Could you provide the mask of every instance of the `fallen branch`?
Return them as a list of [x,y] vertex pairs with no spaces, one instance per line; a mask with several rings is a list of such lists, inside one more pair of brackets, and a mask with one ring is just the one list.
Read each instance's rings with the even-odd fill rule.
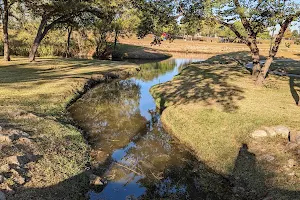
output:
[[117,162],[114,163],[117,164],[117,165],[126,169],[130,171],[135,173],[136,174],[140,176],[144,176],[142,174],[128,167]]

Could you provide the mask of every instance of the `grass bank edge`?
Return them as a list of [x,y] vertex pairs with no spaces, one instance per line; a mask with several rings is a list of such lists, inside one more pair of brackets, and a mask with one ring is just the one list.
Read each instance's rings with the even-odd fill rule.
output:
[[[268,81],[264,87],[260,88],[254,86],[252,81],[246,70],[237,65],[231,58],[237,56],[242,56],[241,60],[246,64],[250,59],[247,53],[243,52],[242,54],[231,53],[214,57],[200,64],[192,64],[175,77],[172,81],[154,86],[150,90],[158,108],[164,109],[161,120],[166,130],[172,134],[182,142],[192,149],[201,161],[206,162],[214,169],[226,175],[230,174],[234,168],[237,155],[242,144],[246,144],[250,142],[250,133],[265,126],[271,126],[283,124],[293,129],[298,129],[295,118],[300,115],[295,111],[296,107],[290,94],[287,86],[289,81],[287,77],[282,77],[270,76]],[[194,102],[176,103],[176,100],[173,102],[168,92],[174,88],[175,92],[180,93],[175,86],[178,80],[182,81],[181,83],[189,82],[189,71],[193,66],[201,68],[205,64],[211,67],[216,66],[215,70],[221,70],[228,65],[235,65],[243,92],[244,99],[237,101],[237,105],[241,108],[232,112],[225,112],[218,106],[201,104],[201,96],[198,103]],[[252,113],[248,106],[260,107],[255,104],[264,103],[251,94],[256,92],[260,95],[269,96],[263,100],[271,100],[274,94],[274,102],[271,101],[271,106],[264,107],[261,112],[254,113],[260,109],[256,107]],[[228,79],[229,84],[231,84],[236,81]],[[210,123],[203,123],[202,120],[208,120]],[[271,110],[270,114],[263,114]],[[190,123],[199,124],[194,126]],[[205,133],[210,131],[210,135]],[[287,94],[291,97],[286,98]],[[179,101],[185,98],[181,97]],[[191,87],[196,85],[191,84]],[[211,126],[206,124],[211,123]],[[205,135],[199,135],[200,133]]]
[[[30,164],[31,168],[28,176],[33,177],[33,181],[30,181],[23,186],[29,190],[23,189],[18,199],[25,199],[32,196],[31,191],[34,191],[33,188],[45,188],[45,190],[52,188],[57,188],[57,190],[65,190],[66,193],[61,195],[67,195],[70,199],[79,197],[86,186],[88,181],[82,172],[89,161],[89,154],[88,156],[89,147],[82,133],[71,120],[67,112],[67,107],[92,87],[99,83],[104,82],[108,79],[120,78],[124,78],[136,72],[139,66],[132,64],[125,69],[116,67],[106,69],[97,73],[86,76],[78,74],[79,78],[75,79],[73,78],[69,79],[62,77],[70,87],[65,87],[64,98],[59,98],[54,107],[49,105],[50,110],[34,112],[34,108],[38,106],[39,102],[31,103],[25,106],[6,103],[2,104],[3,109],[0,115],[5,125],[16,127],[29,133],[33,137],[38,149],[37,152],[45,157],[34,164]],[[38,118],[31,118],[25,119],[15,118],[15,114],[20,112],[37,114]],[[57,59],[68,66],[68,60]],[[21,61],[21,64],[33,66],[34,64]],[[78,178],[80,174],[81,181],[74,182],[74,177]],[[18,93],[20,100],[27,97],[21,97],[22,89]],[[12,70],[22,71],[22,66]],[[93,66],[89,72],[95,71]],[[94,61],[85,60],[90,64]],[[37,192],[44,194],[42,189]],[[57,69],[53,65],[53,71]],[[82,190],[77,191],[78,188],[82,188]],[[86,70],[89,71],[88,65]],[[6,69],[4,65],[2,69]],[[51,78],[46,81],[51,81]],[[42,63],[35,63],[38,65]],[[7,96],[8,99],[12,97]]]

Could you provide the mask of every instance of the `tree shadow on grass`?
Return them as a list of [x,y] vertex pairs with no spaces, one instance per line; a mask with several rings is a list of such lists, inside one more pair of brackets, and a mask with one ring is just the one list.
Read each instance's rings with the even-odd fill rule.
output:
[[165,104],[172,105],[176,105],[190,103],[202,102],[206,105],[211,105],[216,104],[220,105],[224,110],[229,112],[238,109],[237,102],[244,98],[243,92],[244,94],[243,88],[234,82],[235,79],[249,73],[242,67],[237,66],[235,60],[230,56],[235,56],[235,59],[243,60],[238,56],[244,56],[243,52],[239,53],[216,56],[199,65],[192,64],[186,68],[170,82],[164,83],[161,85],[154,86],[152,89],[152,93],[154,97],[158,97],[162,100],[159,103],[160,107],[165,107]]
[[102,74],[103,75],[110,72],[118,70],[121,71],[125,70],[125,66],[132,66],[132,64],[127,62],[100,61],[91,60],[73,59],[42,59],[42,61],[37,63],[21,62],[14,62],[4,65],[6,66],[0,65],[0,84],[21,83],[28,83],[38,81],[49,81],[60,80],[66,78],[80,78],[89,77],[92,75]]
[[297,79],[293,77],[291,77],[289,78],[290,90],[291,94],[295,102],[295,104],[299,106],[299,102],[300,98],[299,100],[300,84],[300,80],[299,78]]

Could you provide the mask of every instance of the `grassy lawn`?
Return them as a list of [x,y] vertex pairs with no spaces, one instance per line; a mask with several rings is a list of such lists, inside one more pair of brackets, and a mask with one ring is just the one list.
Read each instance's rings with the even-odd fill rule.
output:
[[[99,79],[103,78],[105,73],[112,72],[120,73],[134,71],[137,66],[124,62],[99,61],[91,60],[67,59],[40,59],[36,62],[30,63],[24,58],[16,58],[11,62],[0,61],[0,126],[9,127],[22,130],[29,133],[35,147],[32,153],[43,156],[38,162],[27,164],[27,170],[28,182],[23,186],[17,189],[14,199],[39,199],[39,197],[43,199],[67,199],[78,199],[78,196],[83,196],[83,192],[88,185],[87,180],[81,173],[84,169],[86,164],[89,160],[88,151],[88,147],[81,133],[72,125],[70,120],[66,111],[66,106],[77,93],[82,90],[85,83],[90,79]],[[21,149],[17,152],[13,152],[9,151],[9,147],[2,146],[0,157],[0,165],[4,164],[4,157],[15,155],[22,155],[27,149]]]
[[160,50],[157,49],[149,48],[142,46],[138,46],[133,43],[134,44],[124,44],[121,43],[117,44],[114,54],[116,54],[114,56],[124,59],[137,59],[152,60],[165,59],[171,57],[171,55],[164,53],[164,54],[158,51]]
[[[153,50],[157,50],[165,52],[176,53],[174,52],[181,53],[191,53],[214,54],[223,54],[232,52],[249,51],[249,48],[245,44],[231,43],[203,42],[205,41],[187,41],[180,39],[176,39],[171,43],[168,41],[163,41],[160,46],[151,46],[150,44],[153,40],[153,36],[148,36],[143,39],[137,39],[136,37],[126,38],[120,38],[120,43],[130,45],[135,45],[153,49]],[[294,59],[299,60],[300,49],[300,45],[291,44],[290,48],[285,46],[285,41],[283,41],[279,49],[280,49],[276,57],[280,58],[281,57],[286,57]],[[267,57],[270,48],[269,41],[264,41],[264,43],[258,45],[261,54]]]
[[[251,61],[246,52],[238,52],[215,56],[200,64],[192,64],[184,70],[170,82],[154,86],[151,91],[159,107],[167,107],[162,114],[162,121],[166,129],[172,133],[180,140],[192,148],[200,160],[219,172],[227,176],[236,173],[243,178],[239,170],[246,170],[248,174],[254,169],[260,169],[256,173],[245,176],[243,181],[253,188],[260,187],[256,190],[266,190],[260,183],[267,184],[270,193],[276,194],[297,195],[290,191],[300,191],[300,167],[293,168],[296,176],[288,176],[284,168],[289,159],[299,160],[300,156],[297,152],[285,151],[287,140],[279,139],[268,140],[255,143],[249,136],[251,132],[266,126],[285,125],[294,130],[299,129],[300,108],[296,106],[297,95],[299,102],[300,86],[300,79],[290,80],[286,77],[269,76],[267,82],[264,87],[256,87],[248,71],[236,63],[232,58],[246,62]],[[243,166],[238,156],[244,151],[242,146],[247,146],[255,164]],[[260,159],[259,155],[263,156],[268,152],[275,156],[276,164],[266,162]],[[284,199],[294,199],[289,197]]]

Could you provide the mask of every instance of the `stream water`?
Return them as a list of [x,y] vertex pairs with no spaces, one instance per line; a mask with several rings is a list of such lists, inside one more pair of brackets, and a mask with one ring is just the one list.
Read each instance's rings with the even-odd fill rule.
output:
[[[95,166],[95,173],[103,178],[107,179],[107,184],[99,188],[92,188],[88,194],[90,200],[107,199],[159,199],[163,198],[172,199],[219,199],[214,185],[219,185],[220,177],[206,167],[205,164],[201,163],[185,148],[164,131],[160,122],[160,116],[156,108],[155,102],[149,91],[152,86],[161,83],[171,80],[175,76],[188,64],[195,61],[201,61],[201,59],[185,59],[173,58],[165,61],[143,64],[141,66],[141,72],[134,77],[126,80],[115,81],[105,84],[101,84],[85,94],[85,95],[69,108],[72,117],[87,134],[88,140],[92,147],[91,158],[92,156],[92,165]],[[203,178],[203,177],[217,176],[214,178]]]

